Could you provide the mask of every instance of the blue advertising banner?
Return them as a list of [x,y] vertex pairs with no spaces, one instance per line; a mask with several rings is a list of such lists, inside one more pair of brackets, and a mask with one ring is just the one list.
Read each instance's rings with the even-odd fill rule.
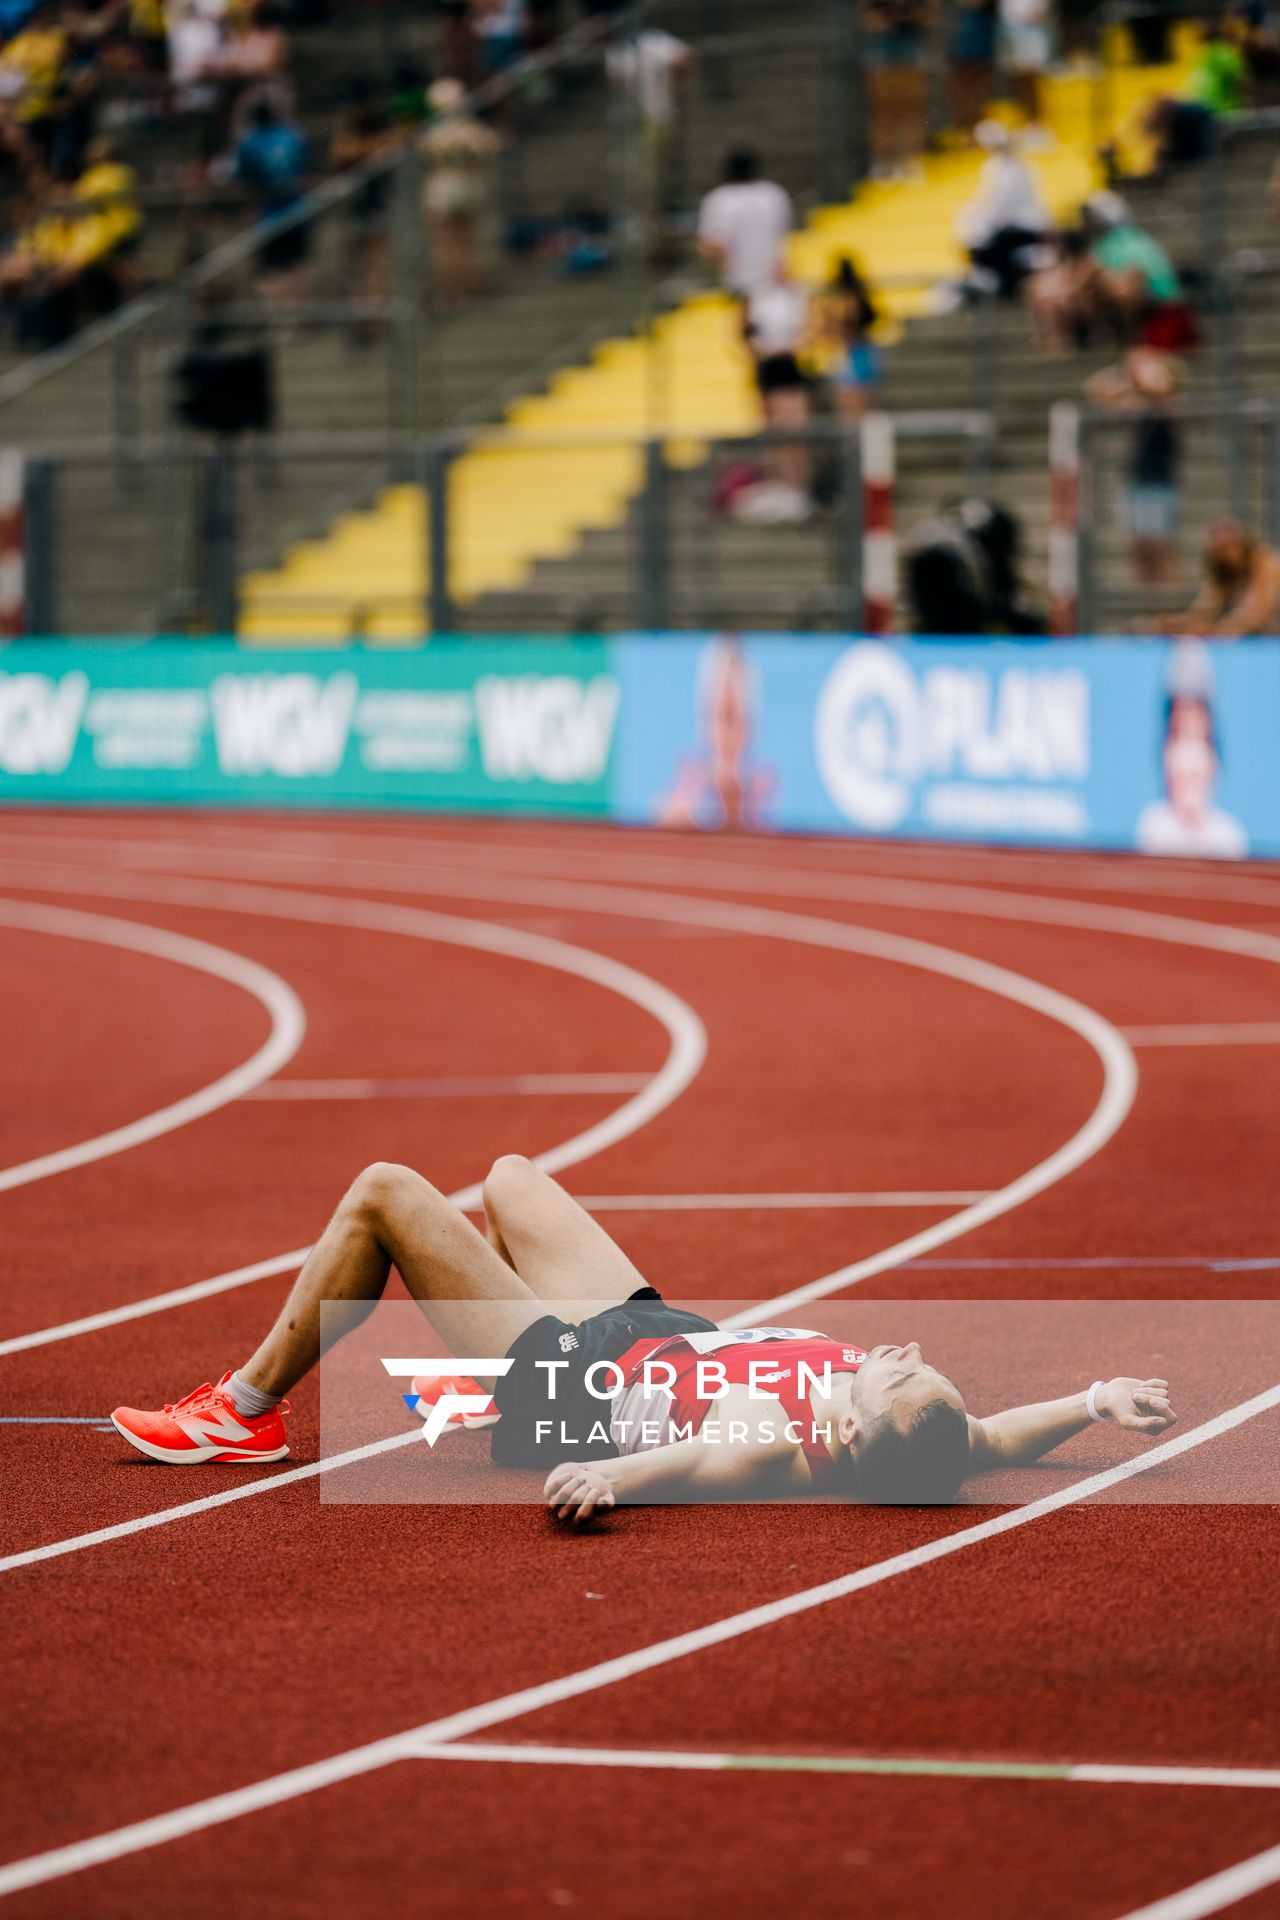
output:
[[715,829],[723,825],[1008,844],[1129,848],[1196,857],[1280,853],[1280,641],[1208,644],[1135,640],[922,642],[818,636],[664,635],[564,640],[436,640],[418,649],[250,652],[225,642],[21,643],[0,650],[0,802],[303,806],[565,814]]
[[163,642],[135,645],[56,643],[16,645],[0,651],[0,800],[131,802],[607,813],[619,696],[604,641],[439,642],[415,651],[247,652],[227,643]]
[[827,638],[634,635],[615,643],[614,663],[623,696],[613,796],[616,817],[709,827],[723,824],[1007,844],[1124,847],[1191,856],[1280,853],[1280,642],[1205,645],[1151,641],[1019,642],[915,642]]

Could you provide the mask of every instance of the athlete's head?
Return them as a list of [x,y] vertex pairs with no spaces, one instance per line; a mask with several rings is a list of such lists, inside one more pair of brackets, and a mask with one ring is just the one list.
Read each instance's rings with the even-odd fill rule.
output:
[[839,1436],[846,1451],[850,1484],[857,1497],[878,1504],[944,1504],[953,1499],[967,1473],[969,1462],[968,1418],[964,1400],[953,1380],[925,1362],[917,1342],[901,1346],[880,1345],[871,1350],[853,1381],[849,1407],[839,1421]]

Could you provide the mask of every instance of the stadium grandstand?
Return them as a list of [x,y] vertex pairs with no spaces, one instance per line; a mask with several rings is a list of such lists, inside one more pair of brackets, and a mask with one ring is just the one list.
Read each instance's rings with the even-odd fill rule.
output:
[[[1168,365],[1181,541],[1192,551],[1223,513],[1276,534],[1273,299],[1280,238],[1272,179],[1280,113],[1269,16],[1230,12],[1217,27],[1153,5],[1076,9],[1021,49],[978,7],[979,62],[965,58],[955,21],[802,0],[790,7],[671,0],[642,10],[531,8],[513,38],[490,31],[484,9],[215,7],[212,0],[163,19],[138,8],[38,9],[11,41],[6,371],[0,378],[0,442],[22,457],[27,527],[23,617],[29,631],[238,632],[245,642],[410,642],[429,630],[558,631],[647,625],[829,628],[902,623],[909,547],[959,495],[1015,503],[1026,586],[1058,630],[1167,615],[1181,589],[1109,506],[1125,489],[1135,429],[1123,400],[1098,401],[1095,377],[1150,337]],[[737,149],[790,201],[772,324],[796,331],[797,385],[765,403],[740,301],[699,232],[699,212]],[[1036,204],[1013,279],[970,264],[963,231],[1017,174]],[[1117,245],[1140,233],[1171,285],[1129,307],[1082,278],[1112,242],[1086,230],[1090,204],[1112,218]],[[868,547],[860,420],[871,409],[891,430],[893,554]],[[835,276],[852,265],[868,293],[864,342],[849,342]],[[1053,527],[1053,467],[1066,457],[1085,523]],[[867,611],[865,573],[889,566]]]
[[0,1645],[0,1920],[826,1920],[1280,1920],[1280,0],[0,0]]

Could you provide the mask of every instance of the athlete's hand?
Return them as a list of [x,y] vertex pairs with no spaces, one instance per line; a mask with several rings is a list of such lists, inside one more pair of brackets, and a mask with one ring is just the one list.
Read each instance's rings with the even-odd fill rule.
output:
[[1155,1435],[1175,1424],[1176,1416],[1170,1404],[1168,1383],[1164,1380],[1121,1377],[1105,1383],[1095,1397],[1096,1405],[1105,1418],[1128,1430]]
[[588,1464],[565,1464],[552,1471],[545,1484],[544,1495],[547,1504],[560,1520],[581,1524],[615,1505],[615,1494],[607,1477],[595,1466]]

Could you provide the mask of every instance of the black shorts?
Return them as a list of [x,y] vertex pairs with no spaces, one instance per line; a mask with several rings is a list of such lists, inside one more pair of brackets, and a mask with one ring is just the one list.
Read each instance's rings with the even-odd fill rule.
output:
[[761,393],[804,389],[807,383],[805,376],[794,354],[782,353],[767,356],[758,362],[756,370],[758,388]]
[[[491,1441],[493,1463],[505,1467],[538,1467],[549,1470],[560,1463],[617,1457],[617,1449],[609,1434],[610,1403],[606,1393],[611,1377],[602,1370],[595,1378],[596,1394],[588,1392],[585,1376],[594,1365],[617,1360],[639,1339],[718,1331],[715,1321],[668,1305],[654,1289],[645,1286],[623,1302],[599,1312],[577,1325],[546,1314],[519,1336],[508,1352],[513,1366],[496,1384],[494,1397],[500,1416]],[[544,1363],[564,1363],[552,1374]],[[550,1396],[549,1381],[555,1382],[554,1398]]]

